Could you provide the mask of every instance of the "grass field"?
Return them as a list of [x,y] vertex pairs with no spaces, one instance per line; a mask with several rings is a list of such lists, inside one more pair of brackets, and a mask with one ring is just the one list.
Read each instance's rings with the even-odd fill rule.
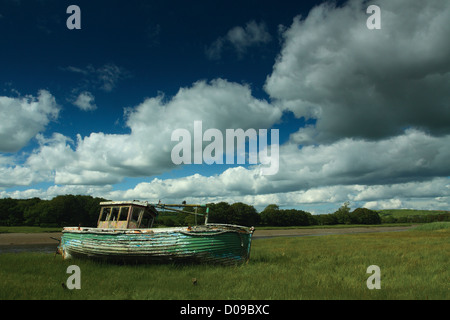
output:
[[[114,265],[83,260],[63,261],[59,255],[30,253],[0,254],[0,299],[187,299],[191,300],[216,299],[405,299],[449,300],[450,223],[430,224],[412,231],[362,234],[260,239],[253,241],[250,263],[235,267],[203,265]],[[62,286],[70,275],[66,273],[67,267],[74,264],[81,269],[81,289],[67,290]],[[369,265],[380,266],[381,289],[368,290],[366,283],[370,275],[366,272]],[[197,284],[193,285],[192,278],[197,278]]]

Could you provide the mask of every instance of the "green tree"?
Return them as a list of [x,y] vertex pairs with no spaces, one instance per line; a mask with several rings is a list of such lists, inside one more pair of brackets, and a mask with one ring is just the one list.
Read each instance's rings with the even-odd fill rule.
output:
[[[196,208],[196,209],[192,207],[186,207],[182,211],[186,211],[191,213],[185,215],[184,221],[184,225],[192,226],[195,225],[203,224],[205,219],[204,217],[205,209],[201,207]],[[199,213],[196,216],[195,212]]]
[[351,218],[351,222],[354,224],[379,224],[381,223],[381,219],[377,212],[366,208],[357,208],[350,214]]
[[278,206],[274,204],[270,204],[261,213],[261,220],[264,225],[277,226],[306,226],[310,225],[317,224],[316,218],[314,217],[308,212],[302,210],[292,209],[284,209],[280,210]]
[[232,211],[232,216],[229,223],[238,225],[249,226],[253,226],[259,224],[259,215],[254,207],[250,205],[242,203],[243,202],[239,202],[231,205],[230,207]]
[[321,214],[316,216],[317,223],[320,225],[333,225],[338,224],[338,221],[335,214]]
[[6,199],[0,199],[0,224],[3,225],[9,226],[11,225],[15,225],[16,220],[17,220],[14,216],[16,213],[15,209],[17,205],[18,200],[9,198],[4,198]]
[[90,196],[85,196],[84,199],[84,211],[86,214],[82,222],[82,226],[95,227],[97,226],[100,210],[100,202],[106,201],[106,199],[96,197],[94,198]]
[[347,200],[334,214],[336,218],[338,224],[350,224],[352,223],[350,215],[350,210],[349,203]]
[[232,215],[232,210],[230,205],[226,202],[221,202],[217,203],[212,203],[208,204],[209,209],[210,207],[209,213],[209,217],[208,222],[213,223],[231,223]]
[[275,226],[277,222],[277,216],[279,212],[279,206],[275,204],[270,204],[261,212],[260,216],[260,220],[262,224],[267,225]]
[[24,200],[24,201],[21,205],[21,209],[23,212],[24,220],[24,224],[28,226],[39,226],[40,224],[40,216],[42,209],[43,205],[44,207],[46,202],[38,198],[31,198],[33,199]]
[[160,216],[158,219],[158,224],[161,225],[168,227],[172,227],[176,226],[176,223],[173,217],[169,216]]

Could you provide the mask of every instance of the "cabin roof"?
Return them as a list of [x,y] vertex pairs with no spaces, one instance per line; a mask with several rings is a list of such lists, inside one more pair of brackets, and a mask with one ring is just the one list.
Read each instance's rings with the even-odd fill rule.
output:
[[141,201],[134,200],[130,201],[114,201],[100,202],[100,206],[108,206],[125,205],[134,205],[148,207],[149,205],[150,204],[146,201]]

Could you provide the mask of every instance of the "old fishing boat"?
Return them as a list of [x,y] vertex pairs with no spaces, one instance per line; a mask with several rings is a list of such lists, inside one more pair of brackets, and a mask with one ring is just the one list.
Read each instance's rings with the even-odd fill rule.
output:
[[[120,261],[167,262],[201,262],[227,264],[237,264],[247,262],[250,256],[251,240],[254,228],[225,224],[208,224],[208,218],[209,208],[203,205],[171,205],[159,203],[155,205],[140,201],[109,201],[111,202],[100,202],[101,210],[96,228],[84,227],[64,227],[58,251],[65,260],[74,257],[84,257]],[[185,227],[152,227],[160,212],[161,211],[184,212],[199,215],[197,208],[206,207],[205,224]],[[194,213],[185,211],[187,206],[195,208]]]

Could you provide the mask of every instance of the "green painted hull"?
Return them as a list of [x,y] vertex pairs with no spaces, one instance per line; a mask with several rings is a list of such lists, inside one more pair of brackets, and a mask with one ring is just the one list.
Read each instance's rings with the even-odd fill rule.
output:
[[199,262],[229,264],[239,264],[248,261],[250,256],[251,240],[253,229],[239,226],[225,225],[208,225],[189,228],[124,229],[74,228],[64,228],[59,249],[64,258],[77,257],[84,257],[120,261],[167,262]]

